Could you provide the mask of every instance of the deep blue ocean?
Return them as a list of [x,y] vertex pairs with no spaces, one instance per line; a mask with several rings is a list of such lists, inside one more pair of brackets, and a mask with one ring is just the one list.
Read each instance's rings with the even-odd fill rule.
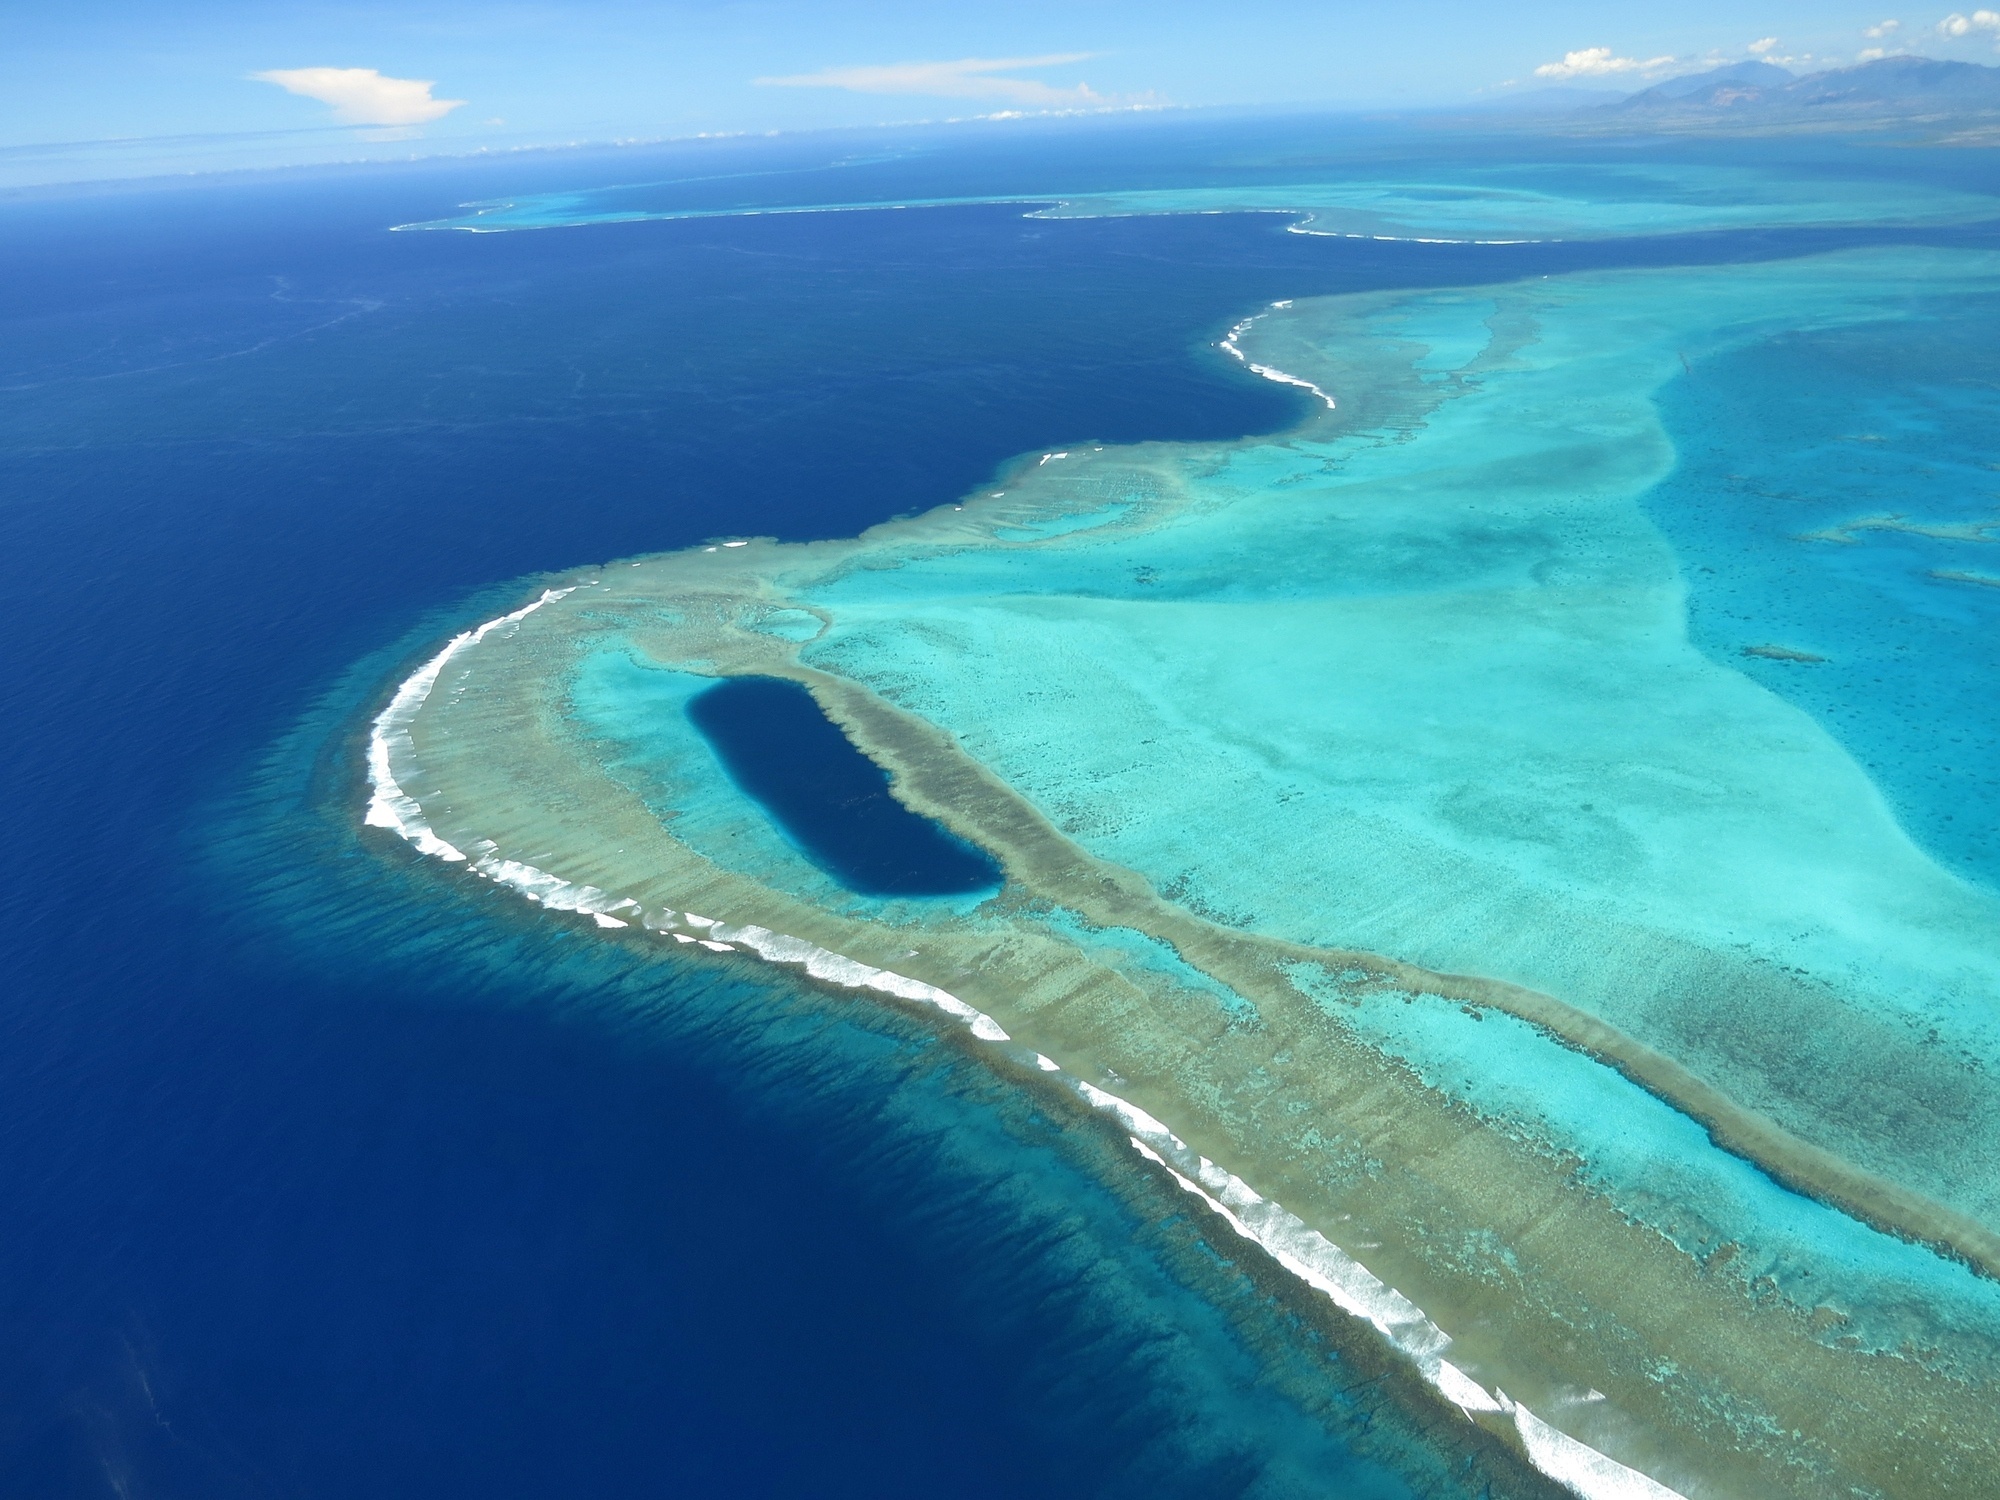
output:
[[[1258,302],[1349,289],[1489,280],[1585,265],[1731,259],[1868,236],[1736,236],[1598,246],[1433,247],[1291,237],[1269,216],[1026,222],[1011,208],[725,219],[484,236],[387,232],[479,197],[703,168],[690,152],[380,168],[16,198],[0,205],[0,709],[6,859],[0,893],[0,1494],[25,1496],[1220,1495],[1281,1490],[1285,1463],[1332,1495],[1405,1495],[1365,1377],[1293,1323],[1164,1196],[1104,1186],[1119,1145],[1041,1119],[918,1025],[722,962],[689,967],[593,938],[356,832],[355,734],[400,666],[513,596],[520,575],[735,534],[829,537],[954,498],[1022,450],[1085,439],[1218,438],[1286,426],[1303,398],[1245,375],[1206,346]],[[1329,1395],[1310,1412],[1260,1372],[1287,1358],[1322,1371]],[[1051,135],[1002,163],[1024,184],[1065,144]],[[1115,178],[1119,137],[1103,138],[1091,171]]]

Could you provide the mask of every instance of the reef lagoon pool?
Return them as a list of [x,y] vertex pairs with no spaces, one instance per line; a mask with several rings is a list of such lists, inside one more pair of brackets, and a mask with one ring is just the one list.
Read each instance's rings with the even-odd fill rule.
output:
[[877,896],[939,896],[998,891],[1002,872],[989,856],[894,799],[887,773],[866,757],[796,682],[776,678],[736,677],[708,686],[688,700],[687,714],[720,757],[732,781],[757,802],[805,855],[855,893]]

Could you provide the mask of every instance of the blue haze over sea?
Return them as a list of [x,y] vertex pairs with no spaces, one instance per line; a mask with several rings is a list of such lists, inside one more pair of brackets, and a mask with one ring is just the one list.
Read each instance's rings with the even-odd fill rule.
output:
[[[493,235],[388,233],[477,201],[687,178],[686,207],[712,207],[750,172],[762,203],[827,203],[845,172],[866,201],[1200,185],[1224,158],[1294,156],[1320,127],[1282,122],[976,136],[951,160],[922,136],[440,165],[18,199],[0,207],[0,558],[5,600],[6,1043],[0,1050],[0,1495],[1149,1494],[1411,1494],[1410,1463],[1368,1421],[1373,1397],[1143,1184],[1119,1184],[1108,1146],[1063,1136],[921,1027],[745,967],[677,968],[434,874],[356,834],[355,744],[385,680],[511,594],[520,575],[738,534],[825,538],[953,499],[1021,452],[1068,441],[1223,438],[1286,427],[1312,398],[1247,376],[1211,347],[1248,308],[1326,292],[1494,281],[1592,267],[1710,263],[1883,243],[1995,245],[1992,227],[1789,229],[1499,247],[1292,236],[1273,216],[1028,219],[1011,206],[721,218]],[[1801,551],[1788,538],[1880,509],[1866,474],[1920,467],[1946,521],[1970,525],[1995,509],[1974,475],[1991,346],[1961,336],[1966,382],[1884,412],[1866,433],[1817,433],[1855,497],[1787,510],[1798,475],[1721,474],[1771,509],[1721,512],[1674,495],[1716,493],[1700,449],[1650,503],[1690,577],[1696,640],[1819,715],[1866,765],[1924,846],[1976,880],[1994,881],[1993,625],[2000,588],[1911,582],[1956,564],[1949,540],[1886,530]],[[1869,384],[1866,328],[1735,356],[1666,398],[1673,429],[1776,414],[1810,428],[1825,388]],[[1928,664],[1905,698],[1839,692],[1756,644],[1856,661],[1860,645]],[[1329,1402],[1304,1412],[1257,1372],[1284,1359],[1325,1364]],[[1907,741],[1949,715],[1965,754],[1923,760]],[[1912,455],[1897,434],[1943,432],[1967,452]],[[1977,162],[1927,165],[1976,187]]]

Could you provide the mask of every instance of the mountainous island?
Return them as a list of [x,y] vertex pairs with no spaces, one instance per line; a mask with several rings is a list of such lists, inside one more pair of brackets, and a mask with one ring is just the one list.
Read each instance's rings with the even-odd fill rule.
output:
[[1898,133],[1929,142],[1967,146],[2000,144],[2000,67],[1902,55],[1801,75],[1758,59],[1676,77],[1619,99],[1594,90],[1553,89],[1521,95],[1509,102],[1515,115],[1547,129],[1550,116],[1559,116],[1563,131],[1593,134],[1629,133],[1636,130],[1678,134],[1786,134],[1865,131]]

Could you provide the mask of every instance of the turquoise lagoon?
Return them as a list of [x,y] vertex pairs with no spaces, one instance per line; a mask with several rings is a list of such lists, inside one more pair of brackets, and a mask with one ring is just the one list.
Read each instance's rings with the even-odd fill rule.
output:
[[[1227,444],[1072,445],[1026,456],[979,495],[845,542],[717,554],[718,585],[797,661],[937,727],[1093,859],[1134,872],[1177,908],[1225,928],[1523,986],[1600,1020],[1800,1139],[1989,1232],[2000,1226],[2000,878],[1992,832],[2000,779],[2000,565],[2000,382],[2000,253],[1883,246],[1753,265],[1588,272],[1485,287],[1277,302],[1240,323],[1228,341],[1252,370],[1326,393],[1290,432]],[[2000,1281],[1799,1194],[1612,1067],[1517,1019],[1423,992],[1373,1004],[1307,965],[1292,976],[1328,1017],[1486,1126],[1574,1166],[1576,1186],[1734,1282],[1747,1305],[1791,1307],[1827,1345],[1984,1387],[2000,1377]],[[1310,232],[1471,239],[1656,234],[1754,225],[1939,224],[1993,218],[1994,200],[1956,189],[1703,168],[1461,169],[1445,178],[1111,192],[1064,199],[1056,214],[1286,211]],[[795,901],[897,931],[917,958],[928,928],[987,921],[980,900],[878,902],[847,892],[793,849],[730,780],[684,715],[717,663],[661,649],[683,619],[616,568],[585,576],[520,629],[572,642],[551,654],[577,745],[702,859]],[[1178,987],[1232,1026],[1256,1024],[1257,1006],[1149,934],[1093,923],[1057,905],[1034,920],[1102,963]],[[427,227],[528,228],[723,212],[643,207],[637,189],[512,201]],[[1658,1462],[1688,1494],[1738,1491]],[[1571,1413],[1576,1425],[1616,1440],[1616,1421]]]
[[[1245,341],[1252,352],[1338,392],[1347,382],[1323,350],[1357,337],[1462,354],[1511,322],[1515,348],[1460,361],[1439,404],[1408,425],[1341,433],[1336,412],[1278,440],[1184,454],[1172,475],[1186,494],[1161,520],[855,568],[798,594],[834,622],[802,655],[945,726],[1084,846],[1203,913],[1296,941],[1367,948],[1447,971],[1505,978],[1591,1009],[1809,1138],[1990,1223],[2000,1219],[2000,883],[1912,837],[1927,811],[1866,770],[1888,724],[1905,739],[1992,746],[2000,704],[1993,693],[1913,691],[1926,675],[1976,681],[2000,621],[2000,592],[1929,580],[1944,610],[1987,613],[1959,654],[1903,652],[1906,677],[1824,714],[1796,677],[1815,668],[1689,639],[1689,576],[1651,515],[1694,481],[1676,466],[1675,388],[1758,366],[1746,352],[1811,336],[1875,340],[1889,382],[1935,323],[2000,325],[2000,257],[1886,250],[1727,270],[1586,275],[1481,293],[1274,308]],[[1597,1080],[1630,1110],[1565,1109],[1558,1047],[1474,1045],[1451,1016],[1394,1007],[1366,1012],[1394,1046],[1434,1067],[1484,1060],[1497,1076],[1445,1085],[1599,1164],[1635,1212],[1679,1225],[1693,1247],[1757,1241],[1744,1215],[1790,1220],[1804,1206],[1731,1160],[1666,1191],[1664,1164],[1698,1136],[1635,1087]],[[1839,1248],[1871,1235],[1821,1209],[1821,1241],[1792,1232],[1773,1262],[1882,1257],[1881,1305],[1900,1319],[1910,1286],[1949,1287],[1986,1338],[2000,1335],[1994,1286],[1937,1257],[1877,1237],[1869,1252]],[[1828,444],[1816,475],[1787,450],[1792,489],[1838,496],[1848,451]],[[1119,488],[1118,454],[1070,456],[1072,494]],[[1840,545],[1775,533],[1752,563],[1770,570]],[[1989,410],[1984,432],[2000,430],[1995,392],[1950,364],[1926,373]],[[1760,382],[1710,396],[1753,435]],[[1502,1101],[1526,1068],[1550,1093],[1538,1111]],[[1994,757],[1966,744],[1966,779],[1993,783]],[[1746,627],[1758,643],[1789,638],[1781,613]],[[1630,1157],[1633,1127],[1677,1141]],[[1781,461],[1754,441],[1730,459],[1752,467]],[[1867,409],[1819,413],[1832,426],[1870,425]],[[1758,575],[1742,567],[1713,587],[1752,591]],[[1794,673],[1769,687],[1744,666]],[[1817,633],[1797,648],[1841,649]]]
[[1973,299],[1956,307],[1933,304],[1919,316],[1787,334],[1730,351],[1662,391],[1663,418],[1676,439],[1676,469],[1645,501],[1647,512],[1668,538],[1689,583],[1690,635],[1704,651],[1807,709],[1860,760],[1917,842],[1973,881],[2000,886],[2000,753],[1991,701],[2000,672],[2000,470],[1993,440],[2000,361],[1991,306]]

